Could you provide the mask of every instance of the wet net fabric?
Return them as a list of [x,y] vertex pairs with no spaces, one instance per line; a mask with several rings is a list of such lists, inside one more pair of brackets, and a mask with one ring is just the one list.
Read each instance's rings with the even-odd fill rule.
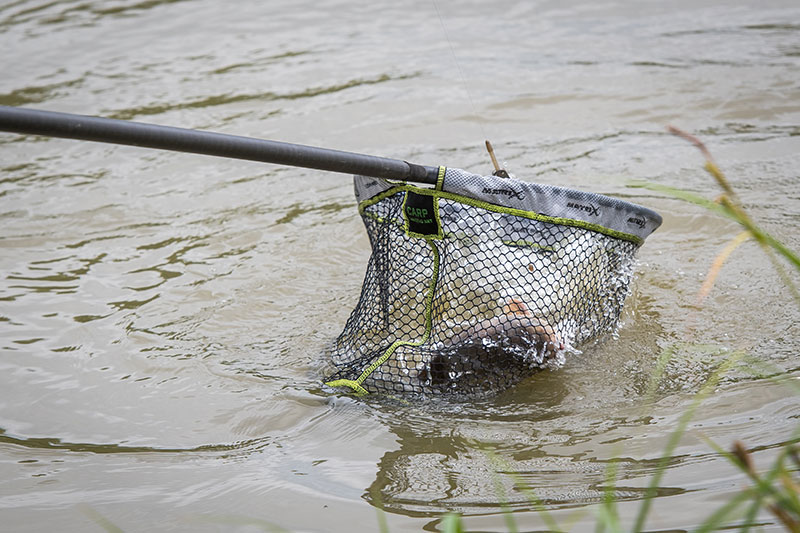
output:
[[[448,168],[436,189],[425,189],[357,176],[355,190],[372,249],[359,301],[331,349],[330,358],[336,370],[326,381],[330,386],[347,387],[359,393],[487,395],[504,390],[538,370],[563,363],[565,350],[615,328],[630,286],[635,253],[645,236],[661,222],[656,214],[642,207],[601,196],[523,183],[516,180],[482,177]],[[605,215],[604,225],[594,222]]]

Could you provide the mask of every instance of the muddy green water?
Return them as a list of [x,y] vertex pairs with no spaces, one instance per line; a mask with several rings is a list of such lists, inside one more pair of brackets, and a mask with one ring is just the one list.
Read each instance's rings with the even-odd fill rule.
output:
[[[583,348],[559,370],[541,373],[489,401],[400,405],[375,398],[358,399],[320,386],[320,352],[342,327],[357,299],[369,251],[348,176],[122,147],[0,134],[0,529],[7,531],[102,531],[106,520],[125,531],[254,531],[275,524],[292,531],[377,531],[379,505],[392,532],[436,530],[444,510],[463,512],[470,530],[506,531],[501,502],[506,501],[524,532],[547,527],[508,473],[516,472],[564,527],[592,531],[610,463],[619,471],[614,492],[625,524],[636,513],[669,437],[706,379],[730,352],[742,349],[768,366],[771,377],[756,377],[742,366],[727,375],[703,404],[668,463],[646,528],[680,530],[694,528],[744,486],[746,480],[702,438],[727,446],[740,438],[765,469],[781,445],[795,438],[800,403],[786,383],[800,377],[800,312],[758,246],[748,242],[734,253],[702,309],[695,299],[712,260],[740,228],[695,206],[631,185],[637,179],[686,189],[712,198],[718,194],[695,149],[663,129],[671,122],[703,137],[757,220],[797,251],[800,247],[800,8],[795,1],[737,2],[532,2],[178,1],[20,1],[0,2],[0,104],[102,115],[324,146],[488,173],[491,167],[481,143],[487,137],[518,178],[618,196],[660,211],[665,223],[644,245],[619,334]],[[659,352],[678,343],[690,344],[677,350],[652,398],[646,394]],[[764,531],[777,528],[771,515],[761,514]]]

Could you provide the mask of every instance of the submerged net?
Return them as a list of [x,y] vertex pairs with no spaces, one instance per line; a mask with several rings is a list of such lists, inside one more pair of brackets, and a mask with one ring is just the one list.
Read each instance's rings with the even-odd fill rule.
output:
[[501,391],[542,368],[561,365],[566,350],[616,327],[630,285],[636,249],[662,223],[659,214],[634,204],[595,194],[442,168],[435,190],[359,176],[355,177],[356,198],[373,249],[358,303],[329,353],[336,370],[325,382],[333,387],[348,387],[360,395],[369,392],[474,395],[485,395]]

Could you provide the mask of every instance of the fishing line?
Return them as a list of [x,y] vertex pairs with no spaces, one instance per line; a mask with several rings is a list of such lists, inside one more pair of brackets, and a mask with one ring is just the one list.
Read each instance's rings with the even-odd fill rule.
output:
[[466,91],[474,116],[477,118],[482,137],[486,140],[488,138],[485,131],[483,118],[478,113],[470,90],[465,77],[463,70],[455,52],[453,45],[448,33],[436,0],[431,0],[436,12],[445,37],[447,41],[455,64],[459,73],[462,85]]

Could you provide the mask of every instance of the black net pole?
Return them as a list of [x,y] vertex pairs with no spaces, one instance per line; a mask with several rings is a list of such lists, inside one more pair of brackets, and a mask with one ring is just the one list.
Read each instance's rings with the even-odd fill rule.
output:
[[6,106],[0,106],[0,131],[127,145],[255,161],[336,172],[430,184],[436,184],[438,167],[421,166],[394,159],[296,144],[173,127],[105,118]]

